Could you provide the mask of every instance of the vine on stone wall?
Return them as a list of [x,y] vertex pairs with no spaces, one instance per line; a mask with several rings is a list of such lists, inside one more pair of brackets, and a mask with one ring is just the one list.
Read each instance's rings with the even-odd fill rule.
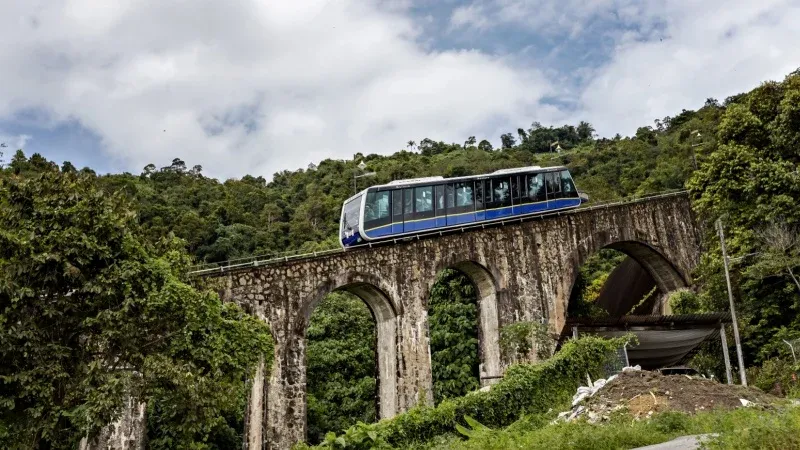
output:
[[555,342],[548,330],[547,325],[539,322],[527,321],[513,323],[501,328],[500,333],[500,346],[504,361],[511,363],[526,361],[536,361],[548,358],[553,353]]

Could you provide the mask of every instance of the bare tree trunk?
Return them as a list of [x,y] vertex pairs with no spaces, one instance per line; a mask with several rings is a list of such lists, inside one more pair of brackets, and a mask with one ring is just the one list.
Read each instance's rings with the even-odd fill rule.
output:
[[794,282],[798,288],[799,291],[800,289],[800,282],[798,279],[794,274],[791,268],[792,267],[787,267],[787,270]]

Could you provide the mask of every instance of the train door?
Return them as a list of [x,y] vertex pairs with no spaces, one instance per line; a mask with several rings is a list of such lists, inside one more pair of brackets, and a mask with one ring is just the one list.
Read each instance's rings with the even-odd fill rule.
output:
[[392,191],[392,234],[399,234],[403,233],[403,189],[397,189]]

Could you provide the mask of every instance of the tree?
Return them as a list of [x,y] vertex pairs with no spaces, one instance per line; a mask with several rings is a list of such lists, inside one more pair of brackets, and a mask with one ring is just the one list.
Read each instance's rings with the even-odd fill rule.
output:
[[70,162],[69,161],[65,161],[62,165],[61,170],[63,172],[76,172],[77,170],[74,165]]
[[506,133],[502,135],[501,134],[501,138],[502,148],[507,149],[513,148],[516,143],[515,139],[511,133]]
[[164,168],[161,170],[168,172],[173,172],[177,173],[182,174],[186,172],[186,165],[184,161],[179,158],[174,158],[170,166]]
[[361,421],[367,423],[374,422],[377,416],[375,399],[377,386],[375,365],[376,357],[375,340],[376,326],[370,310],[362,300],[349,294],[336,292],[328,295],[312,313],[307,333],[308,345],[307,357],[308,401],[308,435],[311,443],[318,443],[323,440],[326,432],[341,430]]
[[435,145],[435,141],[432,140],[428,138],[424,138],[419,144],[418,148],[423,155],[428,155],[432,154],[432,150],[434,145]]
[[415,146],[416,146],[416,142],[412,140],[409,140],[407,143],[407,148],[408,146],[409,150],[413,151]]
[[18,149],[15,153],[10,162],[9,166],[15,174],[19,174],[29,169],[29,166],[27,158],[22,150]]
[[478,149],[483,151],[486,152],[490,152],[494,149],[492,145],[489,141],[484,139],[478,144]]
[[759,230],[757,236],[762,250],[758,255],[757,262],[748,268],[750,275],[763,279],[772,276],[788,275],[797,287],[800,295],[800,280],[795,272],[796,268],[800,265],[800,233],[797,228],[784,223],[773,223]]
[[93,176],[71,172],[47,171],[31,177],[10,177],[0,182],[0,361],[0,448],[76,448],[80,437],[91,435],[110,422],[128,394],[178,413],[165,418],[163,430],[177,447],[205,442],[219,424],[220,411],[229,407],[258,356],[272,352],[266,327],[231,304],[222,305],[214,293],[193,288],[182,278],[189,263],[180,242],[168,237],[153,245],[141,239],[133,211],[121,195],[108,195],[97,188]]
[[595,131],[594,127],[589,123],[584,121],[580,121],[578,125],[576,130],[580,141],[588,141],[592,140],[593,135]]
[[518,128],[517,132],[519,137],[519,142],[524,144],[528,139],[528,136],[526,132],[523,128]]
[[[726,104],[726,108],[720,119],[717,134],[720,143],[693,175],[688,184],[694,207],[703,223],[712,224],[718,218],[724,218],[728,250],[733,259],[731,271],[738,289],[736,294],[741,320],[745,361],[760,362],[776,355],[786,335],[800,332],[800,316],[785,312],[800,310],[800,298],[797,294],[796,273],[791,262],[796,254],[791,239],[782,239],[792,233],[772,227],[763,228],[763,224],[775,223],[796,224],[800,222],[800,207],[796,200],[800,195],[800,175],[797,171],[800,154],[784,149],[781,135],[795,131],[799,125],[783,125],[782,113],[791,110],[792,93],[800,90],[800,77],[790,77],[778,86],[767,84]],[[697,273],[703,284],[700,294],[704,310],[719,310],[726,307],[727,296],[718,242],[714,228],[708,227],[705,231],[708,250],[701,260]],[[761,255],[755,258],[736,258],[751,254]]]
[[142,175],[143,176],[148,177],[152,175],[156,170],[156,166],[152,163],[147,165],[143,168]]
[[464,146],[464,148],[470,147],[475,145],[476,141],[476,140],[475,136],[471,136],[465,141]]
[[475,288],[465,275],[453,270],[445,270],[440,275],[431,290],[429,305],[430,340],[434,398],[437,404],[447,398],[457,397],[479,388],[479,369],[477,325],[478,315]]

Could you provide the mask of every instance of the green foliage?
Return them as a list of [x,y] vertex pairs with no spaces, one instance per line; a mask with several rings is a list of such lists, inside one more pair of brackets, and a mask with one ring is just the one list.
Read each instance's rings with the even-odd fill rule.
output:
[[500,331],[500,348],[504,360],[512,362],[533,361],[545,359],[552,354],[554,345],[554,339],[549,335],[547,325],[539,322],[517,322],[502,327]]
[[800,409],[795,407],[764,410],[750,408],[727,411],[706,412],[692,416],[676,412],[665,412],[657,414],[647,420],[638,421],[626,414],[616,415],[609,423],[591,424],[585,421],[561,422],[554,424],[539,421],[539,425],[529,428],[515,424],[505,429],[497,430],[481,427],[468,430],[468,440],[452,438],[428,448],[440,450],[449,449],[479,449],[484,450],[516,448],[551,450],[581,450],[635,448],[662,443],[683,435],[716,434],[707,439],[703,448],[718,449],[740,449],[745,448],[782,449],[797,448],[800,444]]
[[608,312],[595,303],[605,282],[612,271],[626,258],[625,254],[613,249],[601,249],[600,251],[590,256],[580,268],[577,279],[572,290],[568,306],[568,316],[573,317],[608,317]]
[[[681,188],[688,184],[699,219],[707,225],[703,237],[705,252],[696,274],[701,286],[698,299],[683,297],[674,306],[682,311],[728,310],[718,242],[712,226],[715,218],[724,217],[730,256],[758,255],[735,260],[732,270],[747,361],[753,364],[786,354],[781,340],[800,333],[800,297],[796,283],[796,247],[779,248],[764,243],[760,235],[767,223],[794,229],[800,221],[800,173],[800,74],[794,73],[782,81],[765,83],[751,92],[730,97],[722,104],[711,98],[697,111],[686,110],[638,129],[635,136],[595,140],[590,123],[547,127],[536,123],[503,136],[502,149],[493,149],[487,141],[470,137],[463,145],[425,139],[389,156],[356,154],[352,161],[324,160],[313,170],[282,171],[269,181],[258,175],[223,182],[203,176],[202,169],[177,158],[163,168],[149,163],[140,174],[111,174],[95,178],[93,171],[64,162],[61,172],[93,180],[104,193],[104,210],[81,213],[74,198],[54,201],[47,208],[57,211],[37,226],[31,221],[20,228],[6,210],[7,240],[37,248],[17,258],[22,262],[59,270],[33,274],[56,284],[76,276],[63,260],[75,266],[81,258],[104,269],[91,277],[80,264],[79,281],[93,290],[89,294],[114,306],[100,315],[100,300],[71,304],[60,290],[53,305],[70,305],[60,311],[35,302],[33,309],[39,322],[89,329],[90,346],[105,345],[104,327],[112,320],[120,329],[107,352],[167,354],[171,365],[179,355],[193,361],[190,369],[202,374],[213,367],[218,351],[171,353],[168,336],[141,351],[134,326],[123,321],[116,307],[135,317],[141,311],[125,303],[129,297],[152,292],[181,292],[167,281],[166,273],[178,281],[186,260],[176,241],[163,237],[175,235],[188,252],[202,261],[214,262],[255,254],[276,255],[286,251],[314,251],[339,246],[336,238],[341,201],[353,194],[353,176],[362,160],[377,176],[358,180],[358,189],[396,179],[435,175],[466,175],[528,165],[566,165],[594,202]],[[85,361],[106,360],[108,355],[75,355],[75,335],[65,344],[66,335],[57,335],[46,352],[32,357],[54,361],[33,375],[21,370],[20,377],[50,378],[60,388],[51,392],[34,382],[31,396],[60,395],[77,382],[82,393],[42,405],[61,404],[66,412],[56,416],[36,416],[39,429],[94,429],[115,407],[110,398],[143,383],[124,373],[109,375]],[[433,354],[436,400],[462,393],[475,387],[475,330],[466,293],[441,295],[442,302],[432,301],[441,318],[431,317],[432,346],[447,350]],[[331,413],[341,405],[351,412],[366,404],[374,382],[359,374],[345,390],[341,383],[332,383],[309,399],[309,414],[331,415],[332,427],[342,426],[337,417],[369,421],[369,416]],[[582,267],[570,304],[569,316],[605,314],[593,302],[618,256],[602,254]],[[211,443],[227,440],[241,421],[232,404],[244,400],[240,383],[226,388],[231,393],[214,420],[197,428]],[[6,168],[0,167],[0,180],[57,175],[60,167],[37,154],[27,157],[20,151],[5,155]],[[172,422],[171,407],[151,402],[151,412],[164,436],[187,436]],[[14,275],[21,288],[15,295],[37,298],[40,280],[20,272]],[[171,326],[145,318],[138,331],[158,336]],[[0,323],[5,340],[20,330],[12,319]],[[372,340],[362,339],[351,350],[360,356],[372,351]],[[22,378],[0,387],[0,398],[11,398]],[[50,193],[41,191],[27,197],[31,208]],[[17,412],[27,409],[23,400],[1,406]],[[708,354],[719,360],[717,344],[706,343]],[[551,154],[549,145],[557,139],[565,152]],[[165,370],[160,376],[181,384],[177,374]],[[78,227],[62,225],[75,210]],[[97,312],[100,319],[81,321],[73,318]],[[87,392],[107,400],[83,403]],[[32,337],[31,346],[43,345],[44,337]],[[200,345],[216,345],[200,333]],[[359,321],[355,334],[365,332],[366,324]],[[212,301],[201,292],[197,305]],[[111,242],[105,249],[92,248],[98,242]],[[34,241],[52,231],[53,240]],[[127,265],[111,265],[111,261],[138,261]],[[93,219],[107,224],[94,231]],[[464,281],[450,289],[456,292],[468,283]],[[324,352],[339,352],[339,347],[322,348]],[[458,342],[453,352],[446,342]],[[10,262],[2,270],[14,272]],[[146,358],[137,355],[139,368]],[[160,395],[169,398],[166,386]],[[211,395],[209,402],[223,401]],[[256,324],[240,325],[251,330]],[[695,158],[701,170],[694,171]],[[352,367],[352,373],[367,373]]]
[[[467,416],[488,427],[507,426],[525,414],[543,413],[553,408],[567,407],[575,389],[589,372],[594,377],[599,376],[602,367],[612,351],[623,344],[623,340],[604,340],[593,336],[567,342],[558,353],[545,362],[538,364],[518,364],[510,367],[501,381],[496,384],[487,392],[475,392],[462,397],[446,400],[435,407],[422,406],[414,408],[391,419],[382,421],[364,428],[376,432],[378,438],[395,447],[403,447],[428,441],[435,437],[455,431],[457,425],[467,425],[464,421]],[[330,438],[328,448],[370,448],[370,444],[354,445],[345,440],[346,446]]]
[[[220,411],[230,406],[226,392],[243,383],[258,354],[271,355],[271,341],[265,326],[232,305],[222,305],[214,294],[191,287],[183,277],[189,262],[180,242],[170,237],[151,244],[141,237],[135,215],[122,195],[107,195],[96,186],[94,176],[84,173],[62,173],[54,166],[37,174],[11,175],[0,181],[0,361],[0,447],[27,447],[74,448],[81,437],[94,434],[117,414],[128,394],[171,411],[164,419],[163,432],[172,434],[171,449],[204,442],[219,424]],[[17,165],[21,174],[30,168]]]
[[760,367],[750,367],[747,372],[748,380],[753,385],[763,390],[780,396],[785,395],[797,397],[800,396],[800,364],[796,363],[790,358],[772,358],[763,362]]
[[315,444],[323,441],[327,432],[343,430],[359,422],[372,423],[376,418],[376,388],[375,323],[367,306],[359,299],[349,294],[331,293],[313,312],[307,334],[307,394],[308,440]]
[[431,290],[428,304],[429,316],[430,344],[432,359],[433,389],[434,400],[436,404],[447,398],[459,397],[479,388],[478,329],[478,314],[475,288],[467,277],[462,273],[449,269],[442,272]]
[[667,301],[671,308],[673,314],[690,314],[699,312],[701,305],[701,301],[698,295],[694,292],[687,289],[686,289],[673,292],[668,295]]
[[704,237],[707,249],[696,272],[702,285],[700,310],[727,310],[727,294],[723,274],[720,248],[714,225],[716,218],[722,218],[725,227],[728,252],[731,257],[751,255],[733,260],[731,271],[734,285],[746,360],[757,363],[768,359],[776,354],[785,335],[800,331],[800,295],[792,272],[797,270],[798,260],[794,243],[777,249],[774,237],[765,238],[767,225],[788,230],[800,222],[800,174],[797,170],[800,154],[793,137],[800,130],[796,126],[796,104],[792,102],[800,92],[800,75],[794,73],[781,83],[769,83],[743,96],[725,111],[719,129],[720,146],[707,159],[688,184],[695,208],[706,227]]

